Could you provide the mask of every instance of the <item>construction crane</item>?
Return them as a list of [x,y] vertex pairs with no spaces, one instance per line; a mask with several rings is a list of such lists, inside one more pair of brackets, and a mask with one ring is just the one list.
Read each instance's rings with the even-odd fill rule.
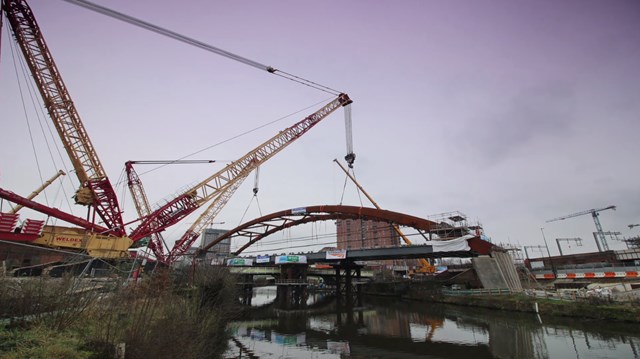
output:
[[177,242],[169,255],[168,261],[171,262],[184,253],[198,237],[206,225],[211,222],[222,209],[249,174],[275,155],[299,138],[338,108],[347,106],[353,102],[347,94],[340,94],[338,97],[297,123],[281,131],[273,137],[206,179],[188,189],[143,219],[139,226],[131,232],[130,237],[134,242],[155,233],[160,232],[179,221],[207,203],[212,202]]
[[570,242],[575,242],[578,246],[582,246],[582,239],[580,238],[556,238],[556,242],[559,250],[560,256],[563,256],[563,253],[560,244],[561,241]]
[[[87,206],[88,210],[86,220],[37,203],[8,191],[0,191],[1,197],[41,212],[82,227],[44,226],[41,236],[29,243],[53,247],[85,250],[92,256],[102,258],[118,258],[128,256],[127,250],[132,242],[126,235],[122,215],[114,189],[104,170],[71,98],[29,6],[24,0],[2,0],[2,6],[16,41],[22,52],[43,100],[46,108],[72,164],[80,185],[74,196],[76,203]],[[97,220],[101,220],[103,225],[96,224]]]
[[[81,227],[77,228],[47,226],[36,244],[85,250],[92,256],[103,258],[115,258],[128,256],[127,250],[133,242],[160,232],[179,221],[208,202],[212,202],[191,227],[178,241],[168,258],[174,258],[184,252],[199,235],[199,231],[215,217],[249,173],[298,138],[339,107],[344,107],[347,127],[347,148],[351,149],[347,156],[351,166],[355,157],[350,139],[351,99],[344,93],[338,94],[336,98],[315,112],[283,131],[218,172],[183,193],[155,211],[140,219],[142,223],[127,237],[119,204],[112,185],[105,173],[45,42],[31,10],[25,0],[2,0],[2,5],[19,46],[23,52],[46,107],[72,163],[81,185],[74,197],[77,203],[88,206],[90,211],[86,220],[27,199],[12,192],[0,188],[0,197]],[[102,220],[103,226],[96,223],[96,215]]]
[[[348,177],[377,209],[382,209],[377,203],[364,189],[360,184],[338,160],[334,158],[334,161]],[[419,258],[420,267],[417,272],[420,273],[435,273],[436,268],[432,265],[424,258]],[[400,229],[396,224],[392,224],[392,227],[394,230],[402,239],[407,245],[412,245],[412,243]]]
[[[215,160],[147,160],[143,161],[127,161],[125,164],[125,169],[127,176],[129,189],[139,218],[143,218],[151,214],[152,211],[143,184],[134,168],[133,164],[148,164],[159,165],[182,164],[215,163]],[[167,263],[167,258],[164,249],[168,247],[161,233],[157,232],[150,235],[149,239],[148,246],[154,254],[157,260],[162,263]]]
[[546,223],[562,220],[589,214],[591,215],[594,221],[596,228],[596,243],[599,251],[608,251],[609,247],[607,242],[601,225],[599,219],[599,212],[605,211],[610,209],[615,210],[616,206],[612,205],[607,207],[596,209],[592,209],[579,212],[551,219],[546,221]]
[[106,174],[69,94],[30,8],[24,0],[3,0],[2,5],[16,40],[25,58],[49,114],[67,152],[79,181],[80,185],[74,196],[76,203],[87,206],[94,212],[87,217],[95,220],[95,214],[102,220],[107,230],[107,234],[122,237],[126,235],[119,205],[114,189]]
[[[206,179],[185,191],[156,210],[141,218],[141,223],[126,239],[130,242],[125,249],[134,242],[158,233],[175,224],[199,208],[210,202],[212,202],[178,241],[169,254],[165,254],[159,249],[163,246],[150,246],[156,256],[164,259],[165,263],[170,264],[186,251],[199,236],[204,227],[213,220],[226,204],[248,175],[260,165],[278,153],[299,138],[338,108],[347,106],[353,102],[346,93],[341,95],[302,120],[283,130],[273,137]],[[75,217],[22,198],[11,192],[0,189],[0,197],[26,206],[44,213],[80,226],[87,230],[103,232],[107,229]],[[139,184],[139,178],[133,171],[129,181],[134,183],[135,190],[140,192],[134,196],[143,213],[148,205],[148,199],[145,206],[144,192]],[[74,239],[74,243],[81,242]]]
[[[35,190],[29,195],[26,198],[30,200],[34,198],[40,193],[47,187],[52,184],[55,180],[61,176],[66,175],[65,171],[59,170],[56,174],[47,180],[39,187]],[[9,213],[14,214],[18,212],[23,207],[22,205],[18,205],[12,209]]]

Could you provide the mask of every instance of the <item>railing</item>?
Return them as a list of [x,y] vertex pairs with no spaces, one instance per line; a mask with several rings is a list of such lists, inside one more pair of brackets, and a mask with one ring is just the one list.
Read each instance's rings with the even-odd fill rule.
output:
[[443,295],[450,296],[484,296],[503,295],[507,295],[517,293],[507,288],[500,288],[498,289],[478,289],[458,290],[444,289],[441,291]]
[[277,285],[309,285],[308,281],[305,279],[279,279],[275,281],[276,286]]

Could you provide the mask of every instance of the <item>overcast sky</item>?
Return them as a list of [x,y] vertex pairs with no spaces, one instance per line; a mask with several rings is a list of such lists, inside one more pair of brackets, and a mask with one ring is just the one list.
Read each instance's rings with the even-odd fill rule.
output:
[[[540,227],[544,229],[552,254],[558,253],[554,238],[583,237],[584,247],[562,246],[565,253],[596,251],[593,219],[588,215],[551,223],[545,220],[585,210],[615,205],[619,209],[600,213],[603,230],[622,232],[622,236],[640,235],[640,226],[629,230],[628,224],[640,223],[640,9],[639,1],[208,1],[132,1],[94,0],[97,3],[301,77],[346,92],[353,100],[353,124],[356,177],[383,208],[422,217],[456,210],[481,223],[494,242],[532,246],[544,244]],[[206,149],[188,159],[234,160],[321,106],[331,96],[248,66],[61,1],[30,0],[31,7],[101,161],[118,192],[126,221],[137,218],[120,178],[126,160],[176,159]],[[259,208],[252,199],[253,177],[248,178],[216,220],[226,222],[215,227],[230,228],[260,215],[294,207],[339,203],[345,177],[332,160],[346,155],[343,111],[336,112],[260,168]],[[3,28],[0,70],[0,106],[1,126],[0,187],[26,196],[63,166],[56,152],[53,164],[40,128],[51,120],[36,117],[25,84],[21,82],[28,120],[23,109],[6,23]],[[224,163],[212,165],[169,166],[142,175],[152,203],[219,170]],[[71,172],[64,193],[54,184],[37,200],[84,217],[83,209],[66,203],[78,182]],[[216,144],[300,110],[298,114],[221,145]],[[167,231],[165,237],[177,239],[196,217]],[[344,204],[360,205],[353,185],[347,187]],[[609,241],[611,249],[624,249],[624,243]],[[140,166],[139,174],[154,168]],[[331,223],[324,230],[336,230]]]

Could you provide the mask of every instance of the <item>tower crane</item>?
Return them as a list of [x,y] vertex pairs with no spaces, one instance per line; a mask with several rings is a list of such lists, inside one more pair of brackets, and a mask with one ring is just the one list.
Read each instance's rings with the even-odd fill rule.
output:
[[615,210],[616,206],[612,205],[607,207],[596,209],[592,209],[579,212],[555,218],[546,221],[546,223],[562,220],[589,214],[591,215],[594,221],[596,228],[596,235],[597,233],[596,243],[599,251],[608,251],[609,247],[607,242],[601,225],[599,219],[599,212],[605,211],[610,209]]

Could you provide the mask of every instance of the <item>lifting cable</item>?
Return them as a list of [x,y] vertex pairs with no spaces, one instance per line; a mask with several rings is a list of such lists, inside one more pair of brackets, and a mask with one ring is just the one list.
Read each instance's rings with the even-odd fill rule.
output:
[[[23,91],[18,70],[17,61],[15,54],[14,46],[10,46],[13,61],[14,65],[14,71],[15,73],[20,95],[22,107],[25,116],[25,120],[27,127],[30,139],[31,145],[37,168],[38,174],[39,174],[40,182],[43,183],[44,181],[41,170],[40,163],[36,149],[32,131],[27,110]],[[45,202],[49,205],[48,198],[45,191]]]
[[[24,57],[18,56],[16,57],[14,48],[15,44],[9,41],[17,81],[21,98],[23,105],[23,109],[28,127],[34,153],[36,157],[36,163],[40,177],[41,182],[43,182],[41,171],[34,144],[33,137],[29,123],[29,119],[24,102],[24,97],[16,63],[19,63],[24,81],[26,85],[37,120],[52,163],[54,167],[58,167],[52,151],[51,146],[55,149],[66,173],[70,172],[62,156],[59,146],[53,141],[53,147],[49,141],[55,137],[52,130],[49,122],[42,119],[48,117],[44,112],[43,107],[37,105],[38,101],[35,100],[37,92],[32,81],[27,80],[29,77],[27,67]],[[72,207],[69,201],[70,196],[68,196],[62,179],[60,187],[64,195],[69,212],[72,213]],[[48,204],[47,192],[44,192],[45,202]],[[48,137],[43,124],[45,122],[48,132]],[[73,183],[69,177],[69,182],[73,187]],[[56,202],[57,194],[52,202]]]
[[259,166],[255,169],[254,186],[253,191],[254,197],[256,200],[257,205],[260,217],[262,217],[263,216],[259,202],[258,194],[259,190],[259,178],[260,166]]
[[[337,96],[343,92],[320,84],[261,63],[241,56],[192,38],[134,17],[105,7],[85,0],[63,0],[67,2],[133,25],[199,48],[228,58],[253,67],[276,75],[320,91],[324,92]],[[355,160],[355,153],[353,152],[351,116],[351,105],[345,106],[345,119],[347,146],[347,155],[344,157],[351,169]]]
[[182,42],[190,45],[228,58],[256,68],[279,76],[315,89],[335,95],[339,95],[341,92],[309,80],[285,72],[230,52],[200,41],[145,21],[84,0],[63,0],[69,3],[79,6],[110,17],[153,32]]
[[[344,196],[346,191],[346,187],[349,179],[348,174],[346,174],[343,186],[342,193],[340,200],[339,205],[343,205]],[[361,207],[363,207],[363,204],[360,189],[356,185],[356,189]],[[353,177],[355,178],[355,171],[353,167],[350,167],[351,172],[353,173]]]
[[[244,136],[278,122],[319,105],[320,104],[325,103],[330,99],[325,99],[299,110],[276,119],[259,126],[236,135],[191,153],[176,159],[176,161],[183,160],[194,156],[208,150]],[[168,165],[169,164],[165,164],[153,168],[144,172],[137,174],[140,176],[144,175],[159,169]]]
[[244,219],[254,199],[256,200],[257,205],[260,217],[264,216],[263,215],[260,206],[257,194],[258,194],[259,190],[259,171],[260,167],[258,166],[255,171],[254,184],[253,191],[253,195],[238,224],[240,226],[243,222],[244,224]]

